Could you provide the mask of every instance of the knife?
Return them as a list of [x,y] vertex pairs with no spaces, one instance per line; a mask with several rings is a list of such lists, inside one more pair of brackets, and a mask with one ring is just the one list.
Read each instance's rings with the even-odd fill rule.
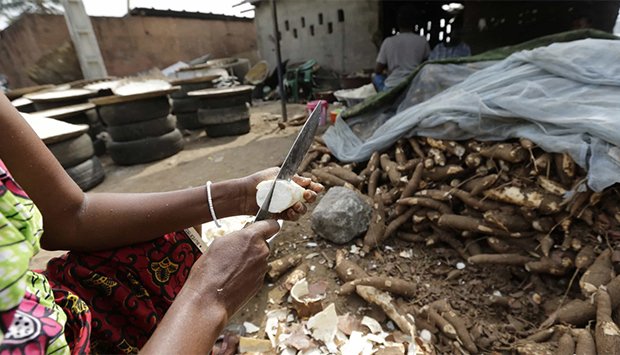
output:
[[[290,180],[294,175],[305,155],[311,145],[319,124],[320,112],[320,104],[312,112],[296,138],[285,159],[276,178],[272,184],[266,198],[255,217],[254,222],[266,219],[271,215],[268,211],[276,184],[275,180]],[[206,253],[208,246],[197,231],[192,227],[184,230],[186,234],[202,253]],[[277,234],[268,238],[267,243],[270,244]]]
[[[317,105],[317,107],[312,111],[295,140],[286,157],[281,167],[277,176],[274,180],[267,195],[254,220],[254,222],[260,221],[266,219],[270,216],[269,208],[273,195],[277,180],[289,180],[293,177],[312,143],[319,124],[321,105]],[[271,237],[269,242],[274,237]]]

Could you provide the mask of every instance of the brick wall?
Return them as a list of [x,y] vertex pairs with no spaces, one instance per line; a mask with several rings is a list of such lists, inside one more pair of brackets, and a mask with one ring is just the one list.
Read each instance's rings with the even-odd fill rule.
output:
[[[122,18],[104,17],[95,17],[91,19],[108,73],[112,76],[123,76],[157,67],[161,69],[180,60],[189,60],[208,53],[215,57],[225,57],[237,54],[256,51],[256,30],[252,21],[238,20],[210,20],[186,18],[127,16]],[[63,16],[29,14],[22,17],[9,27],[0,33],[0,72],[8,76],[12,88],[35,85],[27,76],[27,68],[33,64],[45,53],[61,45],[69,36]]]

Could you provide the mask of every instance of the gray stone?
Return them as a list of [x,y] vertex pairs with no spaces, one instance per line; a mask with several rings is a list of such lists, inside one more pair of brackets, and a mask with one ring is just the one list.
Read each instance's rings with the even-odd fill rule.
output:
[[365,232],[368,228],[371,216],[372,208],[355,192],[349,189],[342,187],[333,187],[328,191],[315,208],[311,217],[311,226],[314,232],[321,237],[334,243],[343,244],[348,242]]

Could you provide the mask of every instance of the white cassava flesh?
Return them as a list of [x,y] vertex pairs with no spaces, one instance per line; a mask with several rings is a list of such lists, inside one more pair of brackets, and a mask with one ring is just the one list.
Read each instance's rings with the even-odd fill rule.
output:
[[[269,208],[269,212],[274,213],[280,213],[292,206],[303,199],[303,193],[305,189],[292,181],[286,180],[277,180]],[[258,206],[262,206],[268,194],[274,180],[267,180],[257,184],[257,190],[256,199]]]

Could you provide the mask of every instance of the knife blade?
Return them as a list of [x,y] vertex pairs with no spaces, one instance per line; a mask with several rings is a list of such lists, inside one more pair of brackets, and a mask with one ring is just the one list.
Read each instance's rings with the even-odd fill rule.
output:
[[284,161],[277,176],[274,180],[266,197],[255,218],[254,222],[263,220],[270,217],[269,208],[273,195],[277,180],[289,180],[293,177],[312,143],[319,124],[321,105],[317,105],[310,115],[297,136]]

